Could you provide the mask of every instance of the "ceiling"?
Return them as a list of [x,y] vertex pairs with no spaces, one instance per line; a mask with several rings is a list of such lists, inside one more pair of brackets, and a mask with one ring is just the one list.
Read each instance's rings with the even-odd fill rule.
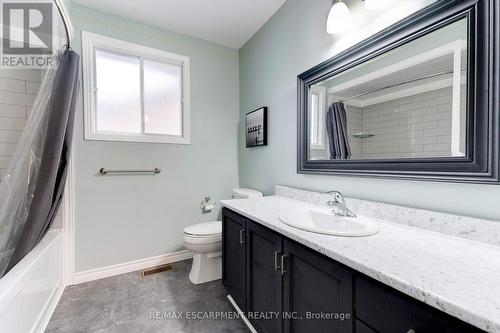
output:
[[142,22],[168,30],[198,38],[236,49],[241,48],[280,7],[287,0],[147,0],[135,1],[113,0],[72,0],[76,3],[116,15]]

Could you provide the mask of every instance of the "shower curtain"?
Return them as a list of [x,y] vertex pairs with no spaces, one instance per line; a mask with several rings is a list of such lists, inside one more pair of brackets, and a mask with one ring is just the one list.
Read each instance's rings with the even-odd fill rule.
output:
[[336,102],[331,104],[326,115],[326,127],[329,141],[330,155],[330,159],[349,159],[351,155],[347,129],[347,115],[344,104],[341,102]]
[[75,108],[79,81],[79,56],[73,50],[66,50],[54,58],[54,65],[46,70],[41,86],[28,120],[8,169],[7,174],[0,183],[0,262],[0,277],[5,274],[38,244],[48,230],[56,214],[62,198],[71,146]]

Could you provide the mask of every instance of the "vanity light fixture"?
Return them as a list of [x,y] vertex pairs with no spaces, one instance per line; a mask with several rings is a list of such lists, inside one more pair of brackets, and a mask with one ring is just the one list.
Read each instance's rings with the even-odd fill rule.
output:
[[332,6],[328,15],[327,24],[327,32],[330,34],[337,34],[343,32],[350,27],[351,23],[351,13],[347,5],[341,0],[337,1],[333,0]]

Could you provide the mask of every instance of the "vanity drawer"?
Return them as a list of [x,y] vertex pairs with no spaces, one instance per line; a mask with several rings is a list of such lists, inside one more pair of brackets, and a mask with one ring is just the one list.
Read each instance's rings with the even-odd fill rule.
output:
[[[482,331],[458,320],[429,306],[411,298],[395,290],[391,289],[369,279],[361,277],[356,277],[355,282],[355,307],[356,319],[361,320],[359,332],[402,333],[410,332],[421,333],[451,333],[482,332]],[[364,323],[368,325],[361,325]]]

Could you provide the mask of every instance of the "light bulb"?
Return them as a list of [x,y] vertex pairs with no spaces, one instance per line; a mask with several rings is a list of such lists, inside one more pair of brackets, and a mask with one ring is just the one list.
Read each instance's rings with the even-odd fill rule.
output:
[[331,8],[328,16],[327,23],[327,32],[330,34],[337,34],[342,32],[349,28],[351,24],[351,14],[349,9],[345,3],[341,2],[336,2]]

